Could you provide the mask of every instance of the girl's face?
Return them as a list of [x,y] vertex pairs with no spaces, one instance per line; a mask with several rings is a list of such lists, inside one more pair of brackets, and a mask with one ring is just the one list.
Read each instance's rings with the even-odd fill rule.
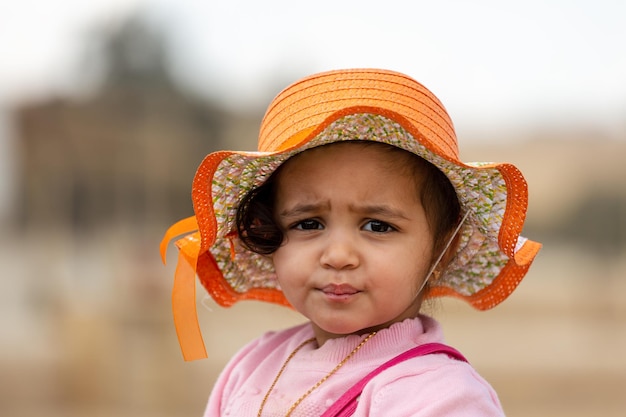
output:
[[433,237],[419,196],[418,181],[410,177],[396,154],[382,151],[378,147],[352,143],[319,147],[304,152],[285,163],[277,179],[275,214],[278,223],[284,232],[284,242],[272,256],[279,283],[286,297],[297,310],[311,320],[320,346],[328,339],[355,333],[363,333],[386,327],[418,314],[421,302],[418,292],[429,270],[432,257]]

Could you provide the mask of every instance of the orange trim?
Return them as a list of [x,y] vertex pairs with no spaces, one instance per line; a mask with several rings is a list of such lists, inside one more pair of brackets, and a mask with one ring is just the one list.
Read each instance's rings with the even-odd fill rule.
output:
[[[315,127],[310,127],[312,128],[305,129],[297,133],[290,137],[283,143],[278,146],[278,151],[283,151],[295,146],[299,145],[302,141],[303,138],[310,137],[310,133],[314,130],[316,130]],[[305,143],[307,142],[309,141],[305,141]]]
[[291,306],[281,291],[276,289],[251,289],[244,293],[236,292],[225,279],[219,269],[213,256],[208,252],[204,252],[199,255],[197,266],[197,273],[200,280],[205,289],[218,304],[224,307],[229,307],[238,301],[247,300],[255,300],[268,302],[284,306]]
[[502,251],[509,257],[514,256],[518,237],[522,230],[526,214],[528,203],[528,196],[527,185],[520,171],[513,164],[503,163],[496,166],[502,175],[506,185],[507,191],[507,198],[505,211],[499,233],[499,245]]
[[516,262],[521,265],[530,264],[534,259],[538,252],[541,248],[542,244],[537,242],[528,240],[525,243],[515,255],[514,258]]
[[[518,253],[521,259],[510,259],[491,284],[480,291],[470,296],[463,295],[448,287],[435,287],[427,294],[426,298],[430,298],[447,296],[463,300],[478,310],[487,310],[492,308],[504,301],[515,290],[522,280],[530,267],[534,258],[542,246],[540,243],[528,240]],[[524,263],[516,263],[520,260],[524,260]]]
[[202,251],[206,251],[214,244],[217,231],[217,221],[215,217],[212,203],[213,199],[211,187],[211,182],[218,167],[222,160],[231,155],[237,153],[232,151],[219,151],[207,155],[200,165],[194,178],[192,185],[192,200],[197,219],[199,230],[202,230],[201,239],[201,245]]
[[[293,136],[287,139],[288,147],[284,144],[280,145],[280,151],[274,151],[271,153],[275,154],[295,148],[299,148],[305,145],[312,140],[334,122],[342,117],[354,114],[365,113],[377,114],[388,118],[398,123],[406,130],[422,143],[428,149],[439,156],[457,165],[466,166],[465,164],[449,155],[428,137],[423,134],[411,121],[401,114],[395,111],[380,107],[363,105],[357,105],[338,110],[327,117],[316,126],[297,133]],[[494,163],[493,168],[499,165]],[[268,149],[260,149],[265,152]],[[216,170],[216,166],[211,173]]]

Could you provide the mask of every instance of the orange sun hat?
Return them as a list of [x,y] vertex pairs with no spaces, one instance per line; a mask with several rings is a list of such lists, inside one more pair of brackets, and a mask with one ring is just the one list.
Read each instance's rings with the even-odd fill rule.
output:
[[168,242],[178,235],[186,234],[175,242],[180,251],[173,292],[174,320],[185,360],[206,357],[195,306],[195,275],[218,304],[227,307],[240,300],[251,299],[289,305],[278,285],[271,259],[246,249],[237,236],[235,220],[238,204],[249,191],[259,186],[288,158],[307,149],[344,140],[367,140],[390,144],[420,156],[439,168],[449,179],[456,191],[463,214],[467,216],[460,229],[460,242],[455,256],[444,273],[433,283],[426,297],[451,296],[464,300],[477,309],[484,310],[494,307],[508,297],[524,277],[541,245],[520,236],[526,215],[528,199],[526,180],[514,165],[503,163],[465,163],[460,161],[453,123],[441,102],[424,86],[404,74],[379,69],[351,69],[319,73],[303,79],[286,88],[271,102],[261,124],[257,152],[220,151],[208,155],[198,168],[192,184],[192,197],[195,215],[173,225],[166,233],[160,246],[163,261]]

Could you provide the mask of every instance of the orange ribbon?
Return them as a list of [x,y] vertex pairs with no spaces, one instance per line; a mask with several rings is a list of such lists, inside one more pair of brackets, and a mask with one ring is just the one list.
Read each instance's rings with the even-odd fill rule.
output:
[[175,223],[167,230],[160,244],[160,250],[162,261],[166,264],[166,252],[168,244],[174,237],[183,234],[187,235],[176,241],[176,245],[179,249],[179,253],[172,293],[172,305],[174,322],[183,357],[187,361],[206,358],[207,354],[201,332],[196,309],[196,293],[195,282],[197,263],[200,250],[200,236],[195,215]]

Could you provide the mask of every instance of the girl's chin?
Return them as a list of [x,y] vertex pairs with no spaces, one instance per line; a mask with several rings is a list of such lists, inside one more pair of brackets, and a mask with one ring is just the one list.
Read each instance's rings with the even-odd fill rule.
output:
[[356,326],[336,326],[336,322],[333,327],[332,325],[321,327],[317,324],[313,324],[314,329],[316,337],[320,346],[327,340],[333,339],[340,338],[352,335],[362,335],[370,333],[373,331],[377,330],[377,327],[371,327],[363,328]]

